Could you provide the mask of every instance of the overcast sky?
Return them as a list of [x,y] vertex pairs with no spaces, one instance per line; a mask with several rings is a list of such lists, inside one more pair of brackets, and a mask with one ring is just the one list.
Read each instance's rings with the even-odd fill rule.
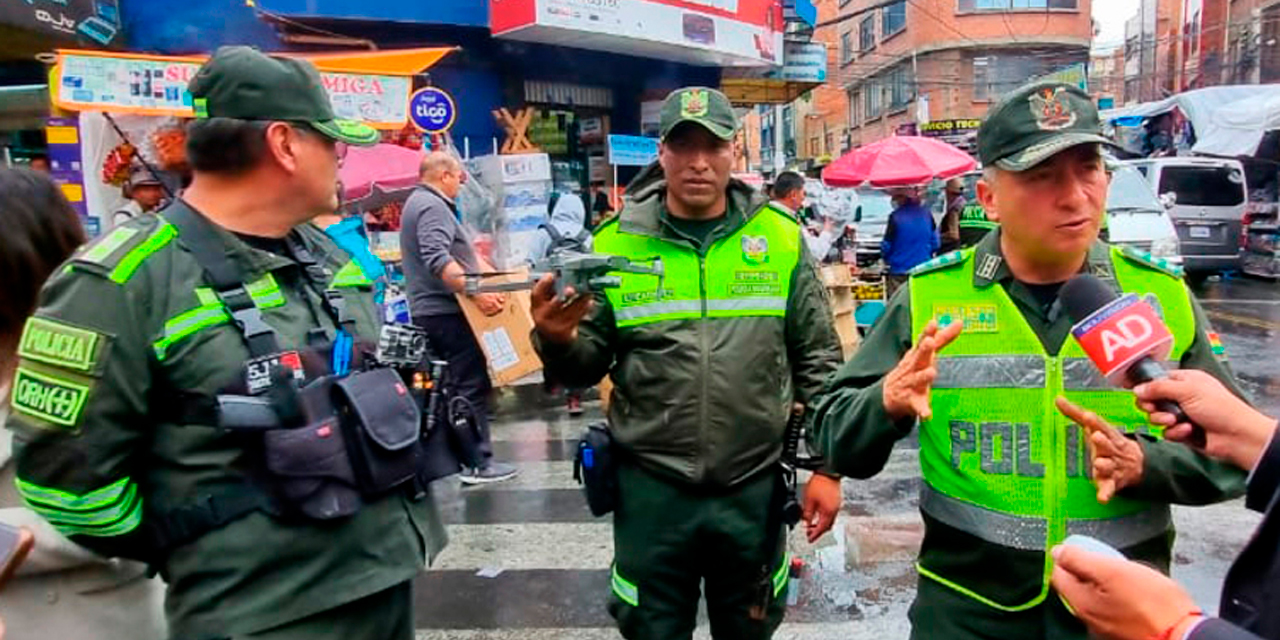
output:
[[1139,6],[1139,0],[1094,0],[1092,4],[1092,15],[1099,25],[1100,33],[1094,42],[1094,51],[1111,49],[1124,43],[1124,27],[1126,20],[1137,13]]

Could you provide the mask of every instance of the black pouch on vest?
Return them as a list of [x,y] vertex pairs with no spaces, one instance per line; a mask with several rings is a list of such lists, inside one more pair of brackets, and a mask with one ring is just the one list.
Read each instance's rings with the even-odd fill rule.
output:
[[353,515],[363,504],[348,453],[348,447],[329,398],[333,379],[325,377],[312,383],[300,391],[300,399],[305,408],[304,415],[317,416],[302,427],[267,430],[263,433],[265,463],[285,507],[309,518],[324,520]]
[[418,464],[421,414],[416,403],[398,374],[388,367],[353,374],[335,383],[334,397],[340,413],[359,487],[366,496],[378,495],[414,479]]
[[593,515],[600,517],[612,512],[616,506],[618,494],[618,481],[616,453],[611,433],[606,423],[600,422],[589,425],[578,444],[574,464],[574,478],[583,486],[588,505]]

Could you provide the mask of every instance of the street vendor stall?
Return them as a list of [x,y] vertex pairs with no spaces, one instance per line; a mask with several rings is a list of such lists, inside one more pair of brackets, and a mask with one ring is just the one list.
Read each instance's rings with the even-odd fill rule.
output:
[[[132,167],[142,164],[164,184],[171,195],[180,191],[187,177],[184,123],[194,116],[192,98],[185,88],[207,56],[153,56],[101,51],[60,50],[48,77],[52,104],[68,115],[52,120],[48,132],[54,175],[82,215],[91,234],[101,233],[110,225],[110,213],[125,203],[121,188]],[[280,54],[308,59],[316,65],[339,118],[357,120],[388,132],[404,130],[409,119],[410,99],[416,77],[453,50],[449,47],[371,52],[323,54]]]

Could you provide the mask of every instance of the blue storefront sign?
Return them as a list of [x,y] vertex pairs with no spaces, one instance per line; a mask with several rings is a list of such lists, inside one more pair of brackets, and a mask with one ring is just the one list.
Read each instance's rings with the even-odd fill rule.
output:
[[646,166],[658,159],[658,140],[654,138],[622,135],[608,135],[608,149],[610,164],[618,166]]
[[426,133],[441,133],[447,131],[455,122],[457,115],[457,108],[451,96],[441,89],[434,87],[426,87],[415,92],[410,99],[409,115],[412,122],[417,128]]

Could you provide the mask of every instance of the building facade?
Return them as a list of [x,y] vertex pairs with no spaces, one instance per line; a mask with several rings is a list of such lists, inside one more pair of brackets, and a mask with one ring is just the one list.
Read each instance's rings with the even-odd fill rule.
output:
[[1092,36],[1091,0],[912,0],[877,8],[874,0],[842,0],[840,71],[848,98],[851,147],[856,147],[894,134],[940,135],[960,144],[971,138],[977,124],[993,102],[1025,81],[1075,65],[1087,64]]

